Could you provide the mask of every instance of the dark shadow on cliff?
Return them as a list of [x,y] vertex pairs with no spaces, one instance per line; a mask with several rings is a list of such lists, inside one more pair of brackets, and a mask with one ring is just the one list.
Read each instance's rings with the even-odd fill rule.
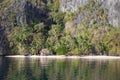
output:
[[2,1],[4,0],[0,0],[0,3],[4,2]]
[[2,56],[10,54],[9,45],[8,39],[7,38],[7,34],[5,32],[5,27],[1,27],[0,25],[0,56]]
[[[48,26],[49,25],[52,23],[52,19],[50,18],[49,17],[50,10],[49,9],[47,6],[47,1],[45,0],[41,1],[45,4],[43,6],[42,4],[40,5],[39,3],[35,5],[34,3],[34,5],[31,3],[27,1],[25,7],[26,19],[27,23],[32,25],[37,24],[41,22],[42,22],[47,26],[45,27],[49,29]],[[37,2],[36,1],[36,3],[37,3]],[[38,6],[39,6],[39,7],[38,8]]]

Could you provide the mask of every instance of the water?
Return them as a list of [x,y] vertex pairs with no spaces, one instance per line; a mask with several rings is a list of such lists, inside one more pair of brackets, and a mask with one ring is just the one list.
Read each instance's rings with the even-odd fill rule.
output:
[[2,58],[1,56],[0,61],[0,80],[120,80],[120,60],[96,60],[78,59],[55,59],[37,58]]

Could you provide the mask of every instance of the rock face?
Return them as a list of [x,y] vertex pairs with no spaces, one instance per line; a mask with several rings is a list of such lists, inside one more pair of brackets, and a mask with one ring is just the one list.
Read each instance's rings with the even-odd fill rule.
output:
[[8,51],[7,42],[7,38],[5,36],[4,32],[4,28],[0,27],[0,57],[2,55],[6,55],[6,54]]
[[[100,2],[102,7],[108,10],[108,17],[109,23],[113,25],[114,27],[118,27],[120,24],[120,0],[93,0],[96,2]],[[89,3],[90,0],[61,0],[61,4],[60,7],[63,12],[72,12],[77,11],[79,7],[83,6],[88,3]],[[79,22],[75,22],[79,24],[80,21],[79,21],[81,17],[77,17],[77,21]]]
[[16,10],[15,17],[16,22],[18,25],[22,25],[26,24],[26,17],[25,12],[26,0],[14,0],[12,6],[11,5],[11,10],[14,11]]
[[[39,21],[44,21],[43,17],[47,17],[47,14],[45,14],[47,10],[43,7],[40,8],[40,7],[43,2],[46,4],[47,2],[47,0],[10,0],[12,1],[8,0],[0,0],[0,8],[1,8],[0,12],[0,16],[2,20],[2,22],[1,26],[6,26],[8,27],[9,25],[9,28],[17,24],[17,25],[21,25],[22,26],[33,21],[35,19],[37,19]],[[120,0],[93,0],[96,2],[100,2],[102,7],[108,9],[108,17],[109,23],[116,27],[117,26],[120,24]],[[83,6],[91,1],[92,0],[60,0],[60,7],[63,12],[72,12],[77,11],[79,7]],[[77,21],[79,22],[75,22],[79,24],[81,19],[79,18],[82,18],[78,16],[76,20]],[[40,2],[42,1],[42,3]]]
[[[5,23],[0,25],[5,26],[10,26],[10,27],[15,25],[15,24],[19,25],[23,25],[22,26],[33,21],[35,19],[42,21],[44,21],[43,17],[47,17],[47,14],[45,14],[47,10],[43,7],[40,8],[41,4],[44,3],[46,4],[47,2],[47,0],[10,0],[12,1],[8,0],[0,0],[0,9],[1,7],[0,13],[0,17],[2,17],[2,22]],[[108,9],[108,17],[109,23],[113,25],[115,27],[119,25],[120,23],[120,0],[93,0],[97,3],[98,2],[100,2],[102,7],[106,9]],[[79,7],[83,6],[91,1],[92,0],[60,0],[60,7],[63,12],[72,12],[77,11]],[[80,17],[78,16],[77,20],[78,22],[77,23],[79,24]]]
[[47,10],[43,7],[42,6],[43,2],[45,5],[46,3],[45,1],[47,0],[10,0],[12,1],[8,0],[3,0],[5,1],[0,1],[1,5],[0,3],[0,9],[1,7],[0,12],[0,17],[3,24],[0,25],[3,26],[12,27],[16,25],[23,26],[27,24],[28,23],[30,23],[35,20],[38,21],[36,20],[40,21],[43,21],[43,17],[47,17],[46,11],[49,11]]

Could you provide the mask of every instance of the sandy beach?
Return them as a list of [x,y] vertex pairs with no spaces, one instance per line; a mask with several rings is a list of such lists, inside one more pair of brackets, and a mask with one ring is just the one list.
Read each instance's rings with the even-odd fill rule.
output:
[[60,59],[69,58],[78,59],[76,58],[85,59],[120,59],[120,56],[69,56],[61,55],[57,55],[43,56],[34,55],[30,56],[18,55],[9,55],[11,56],[6,56],[4,57],[17,58],[59,58]]

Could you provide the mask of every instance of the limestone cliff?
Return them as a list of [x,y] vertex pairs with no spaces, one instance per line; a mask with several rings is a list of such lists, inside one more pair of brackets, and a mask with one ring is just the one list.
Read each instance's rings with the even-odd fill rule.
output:
[[[120,0],[93,0],[96,2],[95,5],[98,1],[100,3],[102,7],[108,10],[108,14],[107,12],[108,16],[108,19],[110,24],[111,24],[115,27],[117,27],[120,23]],[[91,1],[92,0],[61,0],[61,6],[60,7],[63,12],[73,12],[77,11],[79,7],[83,6]],[[78,15],[80,16],[77,16],[77,21],[76,19],[77,24],[79,24],[82,16]]]
[[[50,11],[47,5],[45,5],[49,2],[54,3],[54,0],[0,0],[0,56],[3,53],[7,52],[6,49],[8,44],[6,36],[8,33],[5,31],[9,31],[16,26],[23,26],[27,24],[32,24],[34,21],[34,23],[41,22],[48,23],[46,19],[47,19]],[[120,0],[94,0],[96,5],[99,1],[101,7],[107,10],[105,13],[107,14],[107,19],[108,21],[112,26],[117,27],[120,25]],[[68,12],[66,13],[73,12],[73,13],[75,12],[81,7],[89,3],[92,0],[60,0],[60,7],[59,7],[62,12]],[[78,26],[80,25],[83,18],[84,18],[85,14],[77,14],[74,19],[74,21],[77,25]],[[51,20],[50,24],[52,22]],[[94,14],[94,11],[93,12]]]
[[15,26],[23,26],[27,24],[32,24],[34,21],[34,23],[39,22],[43,22],[47,21],[45,19],[47,16],[47,12],[50,11],[45,8],[46,0],[0,0],[0,55],[4,55],[2,54],[7,52],[7,48],[6,45],[8,46],[7,42],[7,38],[6,37],[8,33],[9,35],[8,31],[11,31],[14,27]]
[[[36,19],[39,21],[46,21],[42,18],[45,17],[47,17],[47,14],[46,13],[50,10],[46,10],[45,5],[49,0],[4,0],[0,0],[0,15],[1,23],[0,21],[1,26],[7,26],[11,27],[15,25],[22,25],[22,26],[28,23],[29,22],[31,22]],[[107,9],[108,11],[108,19],[110,23],[114,26],[118,26],[120,23],[120,0],[93,0],[97,3],[98,2],[100,2],[102,7]],[[68,11],[72,12],[77,11],[79,7],[83,6],[91,1],[92,0],[60,0],[60,7],[61,11],[66,12],[70,12]],[[77,22],[79,25],[80,19],[82,17],[78,16],[77,16]],[[43,4],[44,2],[44,6]],[[51,1],[53,0],[50,0]]]

